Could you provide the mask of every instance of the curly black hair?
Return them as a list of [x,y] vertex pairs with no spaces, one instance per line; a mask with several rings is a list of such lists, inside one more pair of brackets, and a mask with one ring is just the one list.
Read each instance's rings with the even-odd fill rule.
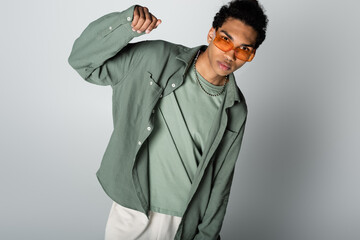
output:
[[222,6],[218,13],[215,16],[212,25],[216,30],[221,27],[226,20],[231,17],[239,20],[252,27],[257,33],[257,37],[255,45],[255,48],[258,48],[265,39],[266,35],[266,30],[268,22],[268,19],[263,10],[262,6],[255,0],[234,0],[226,5]]

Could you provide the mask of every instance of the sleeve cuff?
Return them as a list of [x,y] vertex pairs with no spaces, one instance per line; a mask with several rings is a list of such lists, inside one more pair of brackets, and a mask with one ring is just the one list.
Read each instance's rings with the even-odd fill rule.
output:
[[[132,24],[134,13],[134,9],[136,5],[134,5],[121,12],[114,12],[108,15],[113,21],[109,21],[107,25],[103,31],[101,35],[104,37],[114,31],[121,26],[123,28],[127,29],[127,30],[131,37],[137,37],[142,35],[146,32],[138,33],[136,31],[132,31],[131,22]],[[111,18],[111,15],[116,15],[116,17],[115,18]]]

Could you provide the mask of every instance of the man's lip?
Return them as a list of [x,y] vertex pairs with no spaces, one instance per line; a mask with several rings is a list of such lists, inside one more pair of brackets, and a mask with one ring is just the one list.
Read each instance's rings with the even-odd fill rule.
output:
[[230,68],[230,65],[224,62],[219,62],[221,61],[218,62],[221,68],[226,70],[230,70],[231,66]]

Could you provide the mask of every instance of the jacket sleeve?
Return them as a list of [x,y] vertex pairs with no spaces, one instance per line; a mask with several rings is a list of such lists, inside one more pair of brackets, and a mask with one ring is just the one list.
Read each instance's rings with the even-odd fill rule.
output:
[[220,235],[219,235],[225,215],[230,193],[231,185],[232,184],[235,166],[240,149],[242,141],[245,125],[245,121],[229,150],[224,163],[217,174],[214,179],[211,193],[207,208],[201,223],[198,226],[198,232],[194,238],[194,240],[221,240]]
[[[69,64],[79,73],[82,78],[89,82],[100,85],[114,85],[121,81],[126,74],[131,68],[135,67],[137,59],[136,54],[132,51],[125,51],[123,50],[134,37],[144,34],[132,31],[131,23],[133,19],[135,5],[122,12],[113,12],[103,16],[89,24],[81,34],[74,42],[71,53],[68,59]],[[119,53],[122,49],[124,53]]]

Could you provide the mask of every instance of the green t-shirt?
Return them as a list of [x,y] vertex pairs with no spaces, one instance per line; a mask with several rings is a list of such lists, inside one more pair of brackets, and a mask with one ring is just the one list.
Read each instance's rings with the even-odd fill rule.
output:
[[[188,71],[182,86],[173,92],[163,98],[155,108],[154,130],[149,137],[149,165],[150,203],[152,211],[175,216],[182,216],[186,206],[191,185],[202,155],[209,131],[212,125],[215,114],[220,114],[219,108],[223,101],[226,93],[226,86],[224,92],[218,96],[211,96],[206,93],[201,88],[196,77],[193,66],[191,66]],[[212,94],[216,94],[222,90],[223,86],[217,86],[210,83],[197,73],[199,80],[206,91]]]

